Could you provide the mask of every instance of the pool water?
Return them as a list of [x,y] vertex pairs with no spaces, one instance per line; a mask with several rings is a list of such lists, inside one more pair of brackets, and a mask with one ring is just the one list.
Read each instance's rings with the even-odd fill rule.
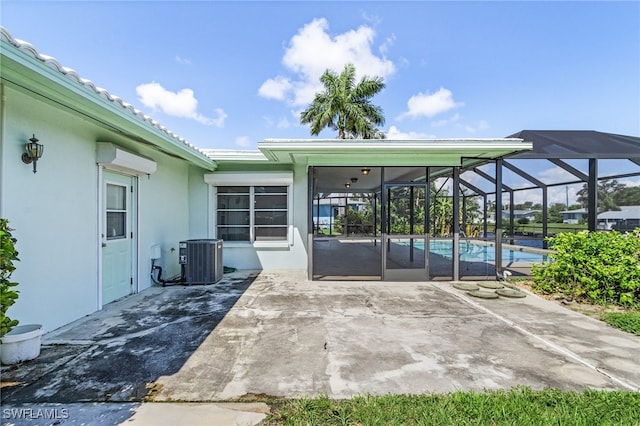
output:
[[[479,244],[475,244],[472,242],[460,241],[460,261],[475,262],[495,262],[495,250],[493,246],[487,246]],[[547,255],[503,248],[502,251],[502,261],[508,263],[520,262],[527,263],[541,263],[549,260]],[[447,258],[452,260],[453,255],[452,251],[453,241],[439,240],[437,241],[430,241],[430,252]],[[416,241],[413,246],[422,250],[425,244],[421,241]]]

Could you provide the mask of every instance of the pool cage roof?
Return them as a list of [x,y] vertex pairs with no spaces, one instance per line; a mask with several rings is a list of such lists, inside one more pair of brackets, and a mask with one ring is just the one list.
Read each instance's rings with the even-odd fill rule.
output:
[[592,159],[628,159],[640,166],[640,138],[636,137],[593,131],[576,131],[572,130],[554,131],[524,130],[509,136],[509,138],[519,138],[533,142],[533,150],[515,155],[511,158],[530,159]]
[[[576,184],[586,184],[588,188],[588,230],[595,230],[597,225],[597,181],[640,176],[640,137],[622,135],[593,131],[577,130],[523,130],[507,137],[521,139],[532,143],[532,150],[518,153],[496,160],[501,165],[500,170],[489,171],[483,170],[482,166],[492,162],[485,159],[475,163],[462,161],[462,171],[475,174],[495,188],[499,178],[501,185],[501,192],[506,192],[510,197],[509,233],[513,234],[514,224],[514,194],[520,191],[538,189],[542,191],[542,206],[543,238],[547,237],[548,188]],[[353,171],[343,167],[332,167],[324,176],[331,175],[332,179],[319,184],[315,189],[317,195],[345,192],[360,192],[354,187],[367,188],[371,191],[379,191],[379,177],[374,174],[367,176],[358,175],[359,183],[349,190],[341,186],[336,186],[335,182],[348,182]],[[554,182],[546,182],[536,177],[530,167],[526,167],[527,162],[522,160],[547,161],[568,173],[570,178]],[[598,160],[617,160],[630,162],[631,172],[603,176],[598,176]],[[386,177],[409,181],[424,179],[423,167],[394,167],[388,171]],[[461,175],[459,179],[460,186],[468,189],[463,198],[478,196],[486,197],[496,195],[496,190],[484,190]],[[502,169],[508,170],[528,182],[524,186],[514,187],[505,184],[502,175]],[[451,167],[431,167],[430,177],[451,177]],[[569,160],[588,160],[589,170],[585,172],[568,163]],[[502,201],[495,199],[497,203],[501,205]]]
[[[597,230],[597,181],[640,176],[640,137],[628,136],[594,131],[574,130],[555,130],[551,131],[531,130],[524,130],[509,136],[509,138],[520,138],[533,143],[533,150],[516,154],[506,159],[497,160],[507,169],[529,182],[530,186],[513,188],[502,183],[501,188],[510,195],[510,224],[509,229],[513,232],[513,198],[515,192],[533,189],[541,189],[543,193],[542,206],[543,238],[548,235],[547,228],[548,187],[582,183],[586,184],[588,193],[587,222],[589,230]],[[535,177],[521,166],[514,165],[514,160],[546,160],[570,174],[574,179],[551,183],[546,183]],[[606,160],[630,161],[635,171],[603,177],[598,176],[598,160]],[[486,192],[461,177],[460,184],[472,191],[476,195],[486,196],[496,194],[496,192]],[[589,164],[587,174],[565,161],[573,159],[588,160]],[[497,181],[495,177],[477,167],[468,169],[495,185]]]

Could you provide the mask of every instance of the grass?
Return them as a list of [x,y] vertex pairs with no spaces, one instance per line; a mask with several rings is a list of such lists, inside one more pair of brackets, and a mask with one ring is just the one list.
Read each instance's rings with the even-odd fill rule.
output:
[[[558,223],[548,223],[548,233],[551,235],[563,232],[573,232],[575,233],[587,229],[587,225]],[[534,234],[542,234],[542,223],[536,223],[520,224],[515,221],[514,224],[514,232],[526,232]],[[508,220],[503,220],[503,228],[508,234],[509,224]],[[493,225],[489,225],[488,230],[490,232],[495,232]]]
[[607,312],[601,315],[601,320],[606,322],[611,325],[624,331],[638,335],[640,335],[640,312],[636,311],[627,311],[625,312]]
[[458,392],[440,395],[409,395],[359,396],[345,400],[332,400],[326,397],[308,398],[276,401],[272,406],[272,412],[263,424],[272,425],[551,425],[640,425],[640,393],[627,391],[605,391],[589,390],[582,392],[565,392],[553,389],[536,391],[526,387],[519,387],[509,390],[474,392]]

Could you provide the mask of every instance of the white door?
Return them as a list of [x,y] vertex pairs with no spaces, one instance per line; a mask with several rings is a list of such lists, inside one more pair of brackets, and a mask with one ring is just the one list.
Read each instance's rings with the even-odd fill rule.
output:
[[134,189],[135,177],[122,175],[105,171],[103,175],[103,205],[102,256],[102,301],[103,305],[134,292],[133,266],[134,244],[135,231],[134,227],[135,197]]

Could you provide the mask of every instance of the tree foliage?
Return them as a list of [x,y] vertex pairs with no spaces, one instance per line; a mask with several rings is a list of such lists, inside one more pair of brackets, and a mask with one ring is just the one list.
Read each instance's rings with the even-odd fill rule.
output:
[[386,87],[381,77],[370,78],[365,76],[358,83],[355,78],[356,70],[354,64],[347,64],[339,75],[328,69],[324,72],[320,79],[324,87],[323,91],[316,94],[312,103],[301,114],[300,118],[301,124],[311,124],[311,135],[318,135],[323,129],[328,127],[338,131],[338,139],[356,138],[369,139],[384,139],[385,135],[378,127],[384,124],[384,116],[381,108],[372,104],[370,99]]
[[[389,232],[396,235],[425,234],[425,218],[426,214],[425,195],[425,188],[419,187],[401,186],[393,189],[391,200],[386,207],[389,218]],[[437,190],[433,182],[430,182],[429,187],[430,195],[428,233],[433,237],[450,236],[453,231],[453,200],[444,185]],[[375,233],[381,233],[381,220],[374,221],[373,197],[369,197],[365,194],[357,194],[357,199],[363,199],[365,203],[362,208],[356,209],[349,207],[346,213],[337,216],[334,224],[336,232],[345,232],[344,225],[347,225],[347,233],[351,235],[372,235],[374,231],[374,223],[376,224]],[[467,223],[470,229],[480,218],[480,207],[476,198],[471,197],[465,202]],[[375,215],[380,219],[381,213],[381,206],[379,201],[376,205]],[[463,203],[460,203],[460,209],[459,216],[462,221],[463,216]]]
[[547,221],[550,223],[563,223],[563,218],[562,211],[567,210],[567,206],[563,203],[554,203],[548,208],[547,215]]
[[0,299],[1,303],[0,316],[0,337],[3,336],[19,323],[17,320],[13,320],[6,315],[8,308],[13,305],[18,297],[18,291],[13,288],[19,284],[11,281],[11,275],[15,269],[14,262],[19,260],[17,251],[15,247],[16,239],[12,237],[11,231],[14,231],[9,227],[7,219],[0,219]]
[[[625,183],[620,183],[615,179],[609,179],[598,182],[597,196],[598,198],[598,212],[611,211],[620,210],[619,206],[625,206],[640,205],[640,187],[627,187]],[[588,185],[584,184],[582,188],[577,193],[577,201],[581,203],[582,207],[586,208],[588,204]]]

